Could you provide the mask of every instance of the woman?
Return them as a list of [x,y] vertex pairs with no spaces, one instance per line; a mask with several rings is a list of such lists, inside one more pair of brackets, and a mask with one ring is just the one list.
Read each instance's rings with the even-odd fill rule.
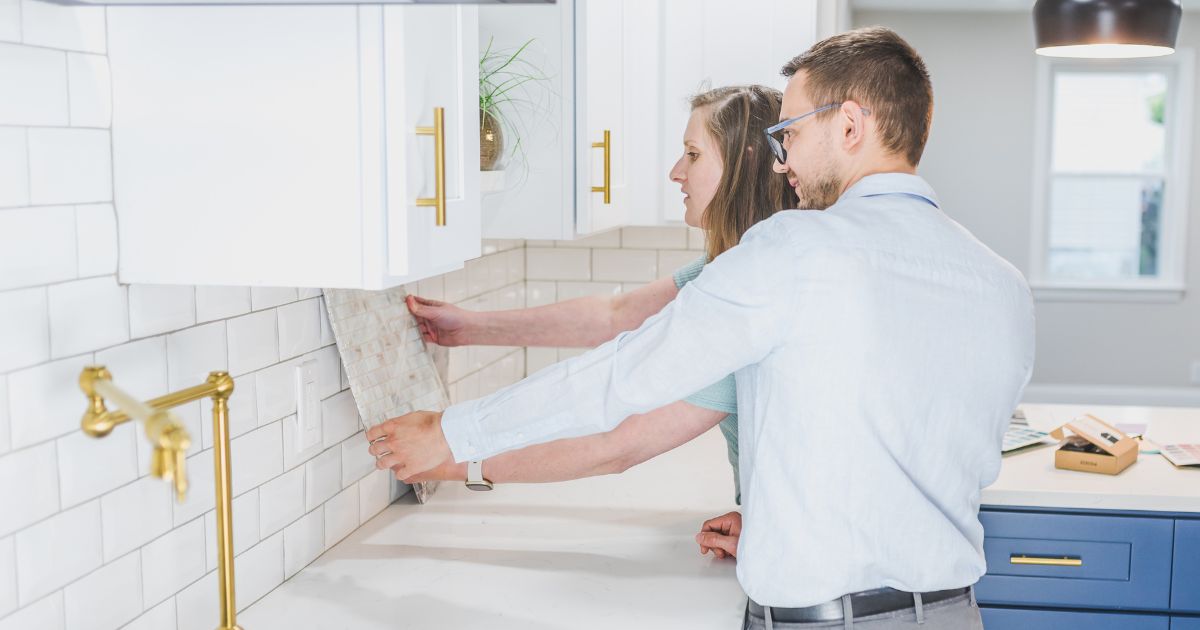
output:
[[[717,88],[691,98],[692,112],[684,134],[683,153],[670,172],[670,179],[682,186],[686,224],[706,230],[706,255],[676,273],[621,295],[585,297],[546,306],[508,311],[472,312],[439,302],[409,295],[408,304],[426,341],[446,346],[474,345],[527,346],[597,346],[624,331],[632,330],[675,298],[682,286],[698,276],[704,264],[738,243],[745,230],[779,210],[796,206],[794,193],[785,179],[772,172],[773,158],[762,130],[778,122],[781,94],[775,89],[754,85]],[[494,482],[549,482],[620,472],[690,440],[719,421],[728,445],[737,488],[738,476],[736,394],[732,375],[682,401],[628,419],[611,432],[531,446],[490,458],[485,463],[485,477]],[[701,532],[714,532],[706,538],[698,537],[703,554],[711,549],[718,558],[736,554],[736,540],[740,530],[740,513],[734,512],[704,522]],[[446,463],[409,481],[465,480],[466,464]]]

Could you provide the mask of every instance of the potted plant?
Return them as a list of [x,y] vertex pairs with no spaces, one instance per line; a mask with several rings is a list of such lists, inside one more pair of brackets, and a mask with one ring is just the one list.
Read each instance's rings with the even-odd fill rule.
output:
[[505,115],[503,108],[525,100],[521,97],[529,82],[546,81],[547,77],[537,68],[521,56],[535,39],[529,39],[513,51],[493,50],[493,40],[489,38],[489,43],[480,56],[479,65],[480,151],[480,169],[484,171],[496,170],[505,151],[505,129],[515,138],[512,148],[514,152],[520,148],[520,139],[515,126]]

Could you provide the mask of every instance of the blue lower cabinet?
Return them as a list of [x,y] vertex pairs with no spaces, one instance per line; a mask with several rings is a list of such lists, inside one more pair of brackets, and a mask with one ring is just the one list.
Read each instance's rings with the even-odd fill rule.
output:
[[[1172,581],[1171,610],[1200,613],[1200,520],[1181,520],[1176,521],[1175,531],[1174,570]],[[1192,627],[1200,630],[1200,624]]]
[[1170,629],[1173,630],[1200,630],[1200,617],[1172,617]]
[[1164,616],[1112,613],[989,608],[985,606],[981,610],[985,630],[1176,630],[1180,628],[1194,630],[1187,626],[1175,626],[1169,617]]

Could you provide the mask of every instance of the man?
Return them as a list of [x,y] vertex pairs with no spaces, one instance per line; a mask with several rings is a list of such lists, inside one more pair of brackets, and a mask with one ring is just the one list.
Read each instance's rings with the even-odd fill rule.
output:
[[452,406],[442,414],[420,412],[389,421],[367,433],[380,464],[406,479],[453,456],[456,461],[474,460],[533,443],[609,430],[627,416],[662,406],[736,370],[739,407],[744,528],[737,549],[739,581],[749,596],[746,628],[798,628],[840,622],[847,628],[982,628],[970,588],[985,571],[978,507],[980,491],[998,475],[1002,434],[1032,371],[1034,306],[1022,275],[942,213],[931,187],[914,174],[932,123],[932,90],[922,59],[891,30],[869,27],[828,38],[784,66],[788,82],[774,149],[805,210],[781,212],[748,231],[739,245],[718,257],[659,314],[587,354],[562,362],[483,399]]

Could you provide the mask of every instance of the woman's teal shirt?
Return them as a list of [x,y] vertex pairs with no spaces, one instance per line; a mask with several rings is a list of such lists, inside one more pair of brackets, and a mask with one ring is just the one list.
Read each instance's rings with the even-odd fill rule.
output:
[[[735,500],[740,506],[740,484],[738,462],[738,422],[735,377],[731,374],[719,381],[699,391],[685,399],[688,403],[705,408],[729,413],[719,424],[721,431],[727,442],[729,461],[733,468],[735,487]],[[673,277],[677,288],[681,288],[700,274],[708,259],[702,256],[692,263],[676,271]]]

